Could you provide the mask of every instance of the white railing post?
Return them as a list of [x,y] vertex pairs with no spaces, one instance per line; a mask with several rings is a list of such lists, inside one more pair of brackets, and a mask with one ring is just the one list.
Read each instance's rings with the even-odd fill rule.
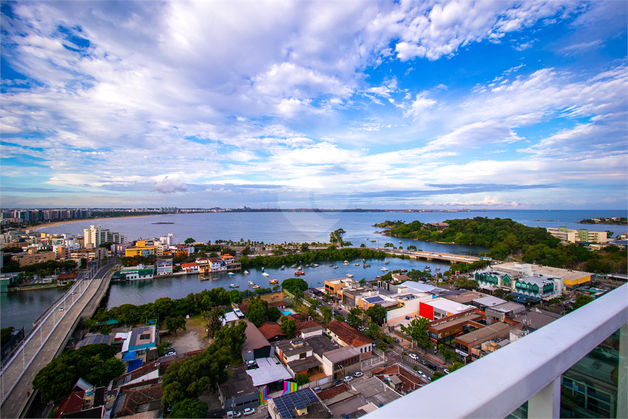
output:
[[561,377],[558,377],[552,382],[528,400],[528,419],[556,419],[560,418],[560,407],[561,385]]

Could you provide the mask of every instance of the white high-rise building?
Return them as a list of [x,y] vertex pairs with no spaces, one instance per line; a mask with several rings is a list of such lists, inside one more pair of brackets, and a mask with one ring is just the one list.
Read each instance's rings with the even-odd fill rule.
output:
[[123,244],[127,242],[127,238],[124,236],[116,232],[112,232],[108,229],[101,228],[101,226],[91,225],[89,229],[84,229],[84,248],[95,248],[104,243],[111,242],[119,244]]

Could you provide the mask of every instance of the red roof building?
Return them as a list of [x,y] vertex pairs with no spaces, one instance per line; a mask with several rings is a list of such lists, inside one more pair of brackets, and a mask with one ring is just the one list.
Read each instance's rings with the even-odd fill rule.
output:
[[326,326],[327,334],[336,342],[343,346],[354,346],[361,354],[361,359],[372,357],[372,349],[374,342],[373,340],[368,338],[363,334],[347,324],[345,323],[334,320]]

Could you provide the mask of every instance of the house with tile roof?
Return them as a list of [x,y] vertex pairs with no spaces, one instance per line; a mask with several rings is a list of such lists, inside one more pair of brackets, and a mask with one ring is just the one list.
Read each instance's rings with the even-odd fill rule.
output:
[[342,346],[353,346],[360,354],[361,359],[369,358],[372,356],[372,352],[374,341],[352,327],[345,323],[334,320],[326,326],[326,334]]

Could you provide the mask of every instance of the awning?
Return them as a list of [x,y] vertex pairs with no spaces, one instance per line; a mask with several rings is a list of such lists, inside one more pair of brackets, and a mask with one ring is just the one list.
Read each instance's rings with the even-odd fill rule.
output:
[[131,351],[124,353],[122,361],[132,361],[136,359],[137,358],[136,353],[136,351]]

